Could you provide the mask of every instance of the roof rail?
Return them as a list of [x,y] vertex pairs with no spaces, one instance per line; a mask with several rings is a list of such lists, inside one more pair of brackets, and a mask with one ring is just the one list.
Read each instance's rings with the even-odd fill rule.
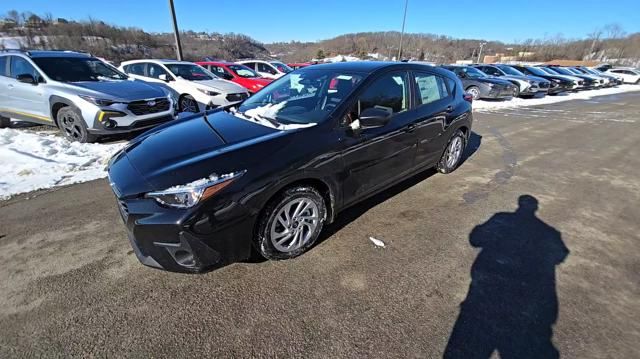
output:
[[4,52],[21,53],[27,53],[28,55],[28,50],[16,49],[0,49],[0,52]]
[[39,51],[47,51],[58,52],[75,53],[84,54],[88,56],[93,56],[92,54],[88,52],[71,50],[65,49],[0,49],[0,52],[7,52],[24,53],[28,55],[32,52]]

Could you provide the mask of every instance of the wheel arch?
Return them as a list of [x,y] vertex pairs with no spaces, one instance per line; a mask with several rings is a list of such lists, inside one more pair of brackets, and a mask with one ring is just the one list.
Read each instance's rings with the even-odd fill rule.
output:
[[60,109],[68,106],[75,107],[75,104],[70,100],[66,98],[54,95],[49,98],[50,110],[50,115],[53,122],[58,127],[57,118],[57,114]]

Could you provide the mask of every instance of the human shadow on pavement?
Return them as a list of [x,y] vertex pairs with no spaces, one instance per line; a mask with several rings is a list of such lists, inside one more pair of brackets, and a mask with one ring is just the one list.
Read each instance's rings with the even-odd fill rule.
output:
[[486,223],[476,226],[472,231],[469,239],[472,246],[481,250],[471,268],[471,284],[466,298],[460,306],[460,312],[451,334],[443,358],[490,358],[493,352],[497,352],[501,358],[559,358],[559,353],[552,343],[552,328],[558,317],[558,299],[556,291],[556,267],[565,260],[570,252],[561,239],[561,233],[537,217],[538,201],[534,196],[522,195],[519,199],[519,208],[514,212],[503,212],[493,215]]

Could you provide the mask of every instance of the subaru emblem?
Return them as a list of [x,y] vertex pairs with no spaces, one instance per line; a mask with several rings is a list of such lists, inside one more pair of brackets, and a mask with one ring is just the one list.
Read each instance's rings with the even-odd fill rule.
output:
[[149,101],[145,104],[147,104],[147,106],[152,107],[156,105],[156,101]]

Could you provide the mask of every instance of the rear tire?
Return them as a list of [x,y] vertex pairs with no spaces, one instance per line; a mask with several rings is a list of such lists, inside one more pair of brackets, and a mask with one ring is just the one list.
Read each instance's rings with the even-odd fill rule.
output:
[[10,127],[10,118],[8,118],[0,116],[0,128],[6,128]]
[[59,110],[56,117],[56,122],[58,127],[65,138],[73,142],[88,143],[96,141],[98,137],[88,132],[87,126],[79,111],[74,108],[67,106]]
[[462,160],[467,141],[465,135],[461,130],[457,130],[451,137],[444,151],[440,160],[436,166],[436,170],[443,174],[447,174],[453,172],[458,167]]
[[320,193],[314,187],[301,185],[289,188],[278,195],[266,206],[258,222],[254,244],[256,251],[265,258],[271,260],[281,260],[293,258],[302,254],[316,242],[322,230],[326,215],[326,204]]

